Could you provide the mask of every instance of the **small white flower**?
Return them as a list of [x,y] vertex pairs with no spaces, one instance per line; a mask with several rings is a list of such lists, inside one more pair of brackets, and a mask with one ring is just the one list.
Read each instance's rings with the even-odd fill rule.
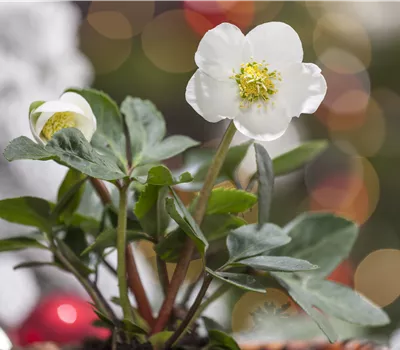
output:
[[224,23],[207,32],[200,42],[195,58],[198,69],[189,82],[186,91],[186,100],[203,118],[210,122],[217,122],[223,119],[233,119],[237,129],[248,137],[262,141],[274,140],[284,133],[293,117],[297,117],[302,113],[314,113],[324,98],[327,88],[325,80],[316,64],[303,63],[303,50],[299,36],[290,25],[279,22],[270,22],[258,26],[244,36],[240,29],[230,23]]
[[97,122],[89,103],[83,97],[76,93],[72,92],[66,92],[58,100],[45,102],[31,112],[30,117],[30,125],[32,133],[36,141],[45,145],[50,140],[55,133],[65,128],[71,128],[71,127],[79,129],[89,142],[96,130]]

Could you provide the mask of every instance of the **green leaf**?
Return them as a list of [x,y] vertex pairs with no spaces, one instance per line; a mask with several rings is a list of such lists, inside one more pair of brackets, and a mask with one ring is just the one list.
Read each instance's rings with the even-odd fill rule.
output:
[[94,308],[93,310],[94,312],[103,323],[109,327],[107,328],[114,329],[116,326],[112,320],[110,319],[104,314],[98,310]]
[[262,293],[266,293],[266,288],[263,284],[259,277],[246,274],[238,273],[221,272],[213,271],[207,267],[206,271],[216,278],[223,282],[228,283],[245,290],[257,292]]
[[274,248],[284,245],[290,242],[290,238],[285,234],[281,228],[273,224],[265,224],[259,227],[257,224],[249,224],[251,225],[242,226],[236,229],[229,234],[227,240],[227,246],[230,257],[229,262],[236,262],[243,259],[259,255]]
[[244,212],[250,209],[257,201],[257,197],[253,194],[245,191],[235,189],[215,188],[211,193],[207,208],[207,214],[216,214],[239,213]]
[[24,262],[16,265],[12,268],[15,270],[26,268],[49,267],[47,266],[50,266],[55,267],[63,269],[60,265],[53,262],[45,262],[35,261],[31,261],[29,262]]
[[318,266],[312,264],[307,261],[299,259],[288,257],[264,256],[256,256],[246,259],[240,260],[239,264],[249,266],[255,269],[265,271],[279,271],[288,272],[301,271],[314,270],[318,268]]
[[206,215],[203,220],[201,225],[201,229],[208,242],[210,242],[226,237],[230,230],[233,230],[237,228],[247,224],[245,220],[237,216],[232,215],[228,214],[215,214],[211,215]]
[[178,179],[175,179],[170,171],[166,166],[162,165],[157,166],[153,167],[149,170],[147,180],[146,182],[149,184],[161,186],[170,186],[181,183],[188,182],[192,181],[192,177],[190,173],[186,172],[180,175]]
[[291,279],[284,273],[272,273],[272,274],[282,286],[287,290],[289,294],[293,299],[314,321],[327,337],[331,343],[335,342],[338,338],[337,334],[328,320],[322,313],[313,307],[313,295],[309,294],[300,287],[298,283],[295,282]]
[[161,238],[159,242],[155,245],[154,249],[157,255],[163,260],[167,262],[177,262],[182,248],[183,248],[187,235],[179,226],[178,228],[170,232],[164,237]]
[[59,189],[57,199],[57,204],[53,211],[52,216],[55,218],[62,214],[64,220],[69,221],[72,215],[77,209],[79,205],[83,195],[85,189],[84,184],[87,177],[83,174],[79,172],[74,169],[69,169]]
[[386,313],[379,307],[355,291],[346,286],[329,281],[313,279],[303,280],[303,289],[313,296],[313,302],[316,307],[329,314],[337,318],[353,323],[365,326],[381,326],[390,323],[390,321]]
[[132,334],[142,334],[146,335],[147,334],[146,330],[143,329],[129,320],[125,319],[123,320],[124,328],[125,330]]
[[[166,209],[171,218],[176,222],[179,226],[194,242],[199,252],[203,256],[208,246],[208,243],[206,239],[200,229],[194,221],[190,222],[187,218],[191,216],[182,203],[178,203],[177,196],[175,196],[175,200],[177,201],[180,208],[184,216],[180,215],[175,206],[174,199],[170,198],[166,198]],[[182,210],[182,207],[185,208],[185,211]]]
[[66,243],[59,239],[56,239],[58,246],[58,248],[61,252],[68,260],[74,267],[75,269],[79,271],[82,276],[87,277],[92,273],[95,272],[86,266],[72,250]]
[[[85,249],[81,254],[82,256],[87,254],[92,251],[103,252],[106,248],[111,247],[115,247],[116,245],[117,230],[114,228],[108,228],[100,233],[98,237],[96,238],[95,242]],[[150,237],[143,233],[135,231],[127,230],[126,233],[128,242],[136,241],[141,240],[150,240]]]
[[[76,256],[80,256],[84,250],[88,248],[88,243],[86,239],[85,232],[79,227],[70,226],[66,228],[66,234],[64,238],[63,237],[63,242],[69,247]],[[89,261],[88,260],[86,256],[84,259],[82,259],[85,263]]]
[[164,186],[159,186],[147,184],[143,192],[142,191],[138,201],[135,206],[134,212],[145,232],[153,237],[158,237],[163,235],[169,224],[170,220],[165,207],[165,199],[168,193],[168,187]]
[[356,224],[344,218],[336,216],[330,213],[307,213],[299,216],[287,225],[283,230],[292,238],[291,243],[272,252],[271,255],[288,256],[309,261],[313,264],[318,265],[319,269],[312,272],[312,276],[319,276],[323,278],[329,275],[343,259],[345,259],[349,254],[357,237],[358,232],[358,228]]
[[174,333],[175,332],[169,331],[164,331],[155,334],[150,337],[149,338],[148,340],[154,348],[155,349],[162,349],[167,341]]
[[292,172],[302,167],[307,163],[314,159],[317,155],[323,152],[328,146],[328,142],[324,140],[315,140],[306,142],[294,149],[277,157],[273,161],[273,166],[275,175],[278,176],[284,175]]
[[260,225],[268,222],[270,209],[271,205],[273,192],[274,182],[274,176],[271,158],[265,148],[261,145],[256,143],[254,146],[255,150],[257,167],[258,177],[258,222]]
[[104,143],[103,147],[109,147],[114,155],[120,160],[122,164],[126,165],[126,143],[123,126],[123,121],[117,105],[108,95],[100,91],[92,89],[69,89],[66,91],[78,93],[88,101],[97,120],[97,129],[95,134],[96,138]]
[[240,347],[232,337],[221,331],[217,330],[211,330],[208,332],[209,336],[209,342],[208,347],[210,350],[213,349],[237,350],[240,350]]
[[[95,151],[78,129],[74,128],[65,128],[55,134],[45,147],[47,151],[51,152],[59,162],[75,169],[89,176],[105,180],[114,180],[122,178],[126,176],[120,169],[115,160],[110,158],[106,154],[101,155]],[[118,138],[122,138],[120,134]]]
[[48,248],[39,242],[35,239],[29,237],[21,236],[17,236],[19,237],[15,237],[3,239],[0,240],[0,252],[14,251],[21,250],[29,248],[48,249]]
[[165,135],[166,131],[166,127],[164,119],[161,113],[157,109],[153,103],[147,100],[143,100],[139,98],[134,98],[129,96],[121,103],[121,112],[124,114],[130,137],[132,149],[132,154],[134,158],[134,166],[141,164],[142,157],[156,145],[161,142]]
[[168,159],[181,153],[192,147],[198,146],[200,143],[194,140],[189,137],[180,135],[175,135],[166,138],[152,148],[147,151],[144,155],[142,161],[143,165],[145,163],[157,162],[163,160]]
[[[197,191],[201,189],[209,167],[216,150],[200,148],[198,149],[191,149],[184,153],[183,158],[183,169],[180,171],[189,171],[193,176],[194,180],[187,184],[181,185],[186,191]],[[220,183],[227,180],[234,180],[238,168],[246,155],[249,148],[252,145],[253,141],[248,141],[237,146],[231,147],[228,152],[216,183]]]
[[18,198],[5,199],[0,201],[0,218],[9,222],[23,225],[36,227],[45,232],[50,232],[51,228],[50,221],[51,207],[49,202],[43,199],[34,197],[20,197]]
[[43,147],[26,138],[22,137],[13,140],[7,147],[4,153],[5,158],[10,161],[22,159],[46,160],[53,159],[67,166],[75,169],[87,175],[106,180],[117,180],[126,176],[120,169],[115,161],[105,154],[101,155],[95,151],[87,141],[79,130],[75,128],[66,128],[54,134],[53,138]]

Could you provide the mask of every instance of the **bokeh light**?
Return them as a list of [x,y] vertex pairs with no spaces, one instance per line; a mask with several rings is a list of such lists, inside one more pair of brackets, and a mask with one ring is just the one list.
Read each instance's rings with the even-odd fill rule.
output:
[[[99,32],[107,37],[113,36],[112,39],[127,39],[128,29],[129,28],[130,37],[140,34],[145,25],[153,18],[155,11],[155,5],[154,1],[140,1],[134,2],[112,1],[93,1],[89,7],[88,18],[90,24],[95,18],[96,29],[101,31]],[[120,18],[123,23],[118,23],[115,14],[109,14],[117,12],[125,18]]]
[[400,280],[394,276],[398,276],[400,263],[400,250],[392,249],[380,249],[369,254],[358,266],[354,278],[356,290],[377,304],[382,307],[387,306],[397,299],[400,294]]
[[115,11],[99,11],[99,12],[88,13],[87,19],[88,23],[100,34],[104,36],[109,39],[130,39],[133,35],[132,27],[129,21],[122,13]]
[[232,329],[234,333],[248,331],[254,328],[259,318],[260,319],[271,317],[279,317],[278,315],[274,316],[268,312],[268,304],[272,303],[276,309],[278,309],[284,306],[288,306],[285,312],[285,317],[294,316],[298,314],[298,307],[290,297],[282,290],[274,288],[266,288],[266,294],[252,292],[248,292],[242,295],[235,305],[232,311]]
[[142,34],[142,47],[147,57],[154,65],[163,70],[172,73],[182,73],[191,71],[195,69],[194,54],[196,52],[199,40],[198,36],[189,26],[186,20],[184,10],[171,10],[156,17],[149,23],[145,27]]
[[77,311],[75,307],[73,305],[69,304],[63,304],[57,307],[57,314],[61,321],[62,321],[68,324],[73,324],[77,319]]

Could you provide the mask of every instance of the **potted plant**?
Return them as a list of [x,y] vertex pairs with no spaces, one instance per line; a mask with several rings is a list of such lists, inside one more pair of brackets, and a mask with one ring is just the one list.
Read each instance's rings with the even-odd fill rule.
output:
[[[326,315],[363,325],[376,326],[389,323],[389,319],[383,311],[350,288],[324,279],[348,256],[359,230],[355,223],[329,213],[303,213],[282,228],[268,221],[275,177],[297,170],[324,149],[325,142],[309,142],[272,160],[263,146],[252,141],[233,147],[229,145],[237,130],[254,140],[265,141],[276,139],[284,133],[292,118],[315,111],[325,96],[326,84],[317,65],[302,63],[302,45],[296,32],[284,23],[272,22],[258,26],[245,37],[236,26],[225,23],[208,32],[200,43],[195,59],[199,68],[188,83],[186,98],[189,104],[209,122],[231,119],[217,150],[191,150],[184,155],[184,167],[179,171],[172,172],[162,161],[182,153],[199,144],[188,137],[175,135],[167,137],[163,116],[150,101],[127,96],[120,108],[107,94],[91,89],[67,89],[57,101],[35,101],[29,108],[29,120],[35,142],[25,136],[13,140],[3,153],[8,161],[26,159],[57,162],[69,168],[55,204],[40,198],[20,197],[0,201],[0,218],[11,222],[34,227],[36,234],[0,240],[0,251],[36,248],[51,252],[53,260],[25,263],[18,268],[51,265],[73,274],[90,295],[98,320],[96,325],[110,329],[112,335],[108,342],[99,345],[99,349],[167,349],[177,347],[220,349],[239,349],[239,345],[214,322],[206,322],[207,335],[200,335],[198,322],[206,308],[233,287],[265,294],[269,286],[285,291],[333,343],[338,338]],[[164,296],[160,311],[153,310],[143,287],[131,243],[144,240],[152,243],[156,252],[158,273]],[[116,274],[120,295],[112,301],[121,306],[123,317],[118,318],[96,285],[97,270],[109,249],[116,249],[118,254]],[[194,302],[187,307],[176,302],[190,262],[195,257],[202,260],[201,286],[194,295]],[[90,185],[99,196],[103,205],[100,221],[77,212],[85,186]],[[257,170],[244,189],[237,179],[237,169],[250,146],[255,148]],[[176,187],[184,183],[198,191],[187,206],[182,202]],[[258,221],[249,225],[240,215],[258,203]],[[166,262],[178,262],[171,279],[167,276]],[[118,192],[118,205],[114,204],[109,191],[110,185]],[[133,308],[129,299],[128,288],[136,299],[137,308]],[[223,181],[229,181],[233,188],[215,187]],[[225,240],[227,245],[216,250],[212,247]],[[207,297],[211,283],[219,286]]]

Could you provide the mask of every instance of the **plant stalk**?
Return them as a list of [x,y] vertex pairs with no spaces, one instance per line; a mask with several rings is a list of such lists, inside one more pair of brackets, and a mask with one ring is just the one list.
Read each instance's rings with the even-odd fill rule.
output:
[[[166,297],[160,310],[159,315],[153,328],[151,334],[158,333],[164,329],[170,317],[177,294],[187,272],[189,264],[195,248],[194,242],[189,237],[185,243],[184,247],[179,258],[176,268],[170,283]],[[231,142],[236,131],[236,128],[232,120],[222,139],[211,164],[204,183],[199,195],[199,197],[193,216],[196,223],[200,226],[206,211],[208,200],[216,180],[219,174],[227,154]],[[204,289],[207,290],[208,286]]]
[[128,242],[126,249],[126,259],[127,267],[128,281],[129,287],[135,297],[137,304],[138,310],[140,314],[146,321],[150,326],[154,323],[154,319],[152,314],[152,310],[141,280],[134,257],[132,247]]
[[195,315],[197,310],[200,306],[203,298],[205,295],[210,284],[211,284],[212,278],[211,276],[206,276],[204,280],[200,290],[193,304],[189,310],[185,318],[182,322],[178,328],[174,333],[168,340],[165,345],[165,349],[171,348],[174,343],[184,334],[185,330],[189,327],[192,320]]
[[124,320],[126,319],[133,322],[133,316],[128,294],[127,280],[126,263],[126,237],[127,215],[127,196],[128,186],[124,185],[120,190],[119,211],[118,217],[117,240],[117,263],[118,261],[117,269],[117,273],[121,307],[122,307]]
[[157,257],[157,270],[159,279],[164,295],[164,297],[167,293],[169,285],[169,280],[167,267],[166,262],[162,260],[158,255]]

